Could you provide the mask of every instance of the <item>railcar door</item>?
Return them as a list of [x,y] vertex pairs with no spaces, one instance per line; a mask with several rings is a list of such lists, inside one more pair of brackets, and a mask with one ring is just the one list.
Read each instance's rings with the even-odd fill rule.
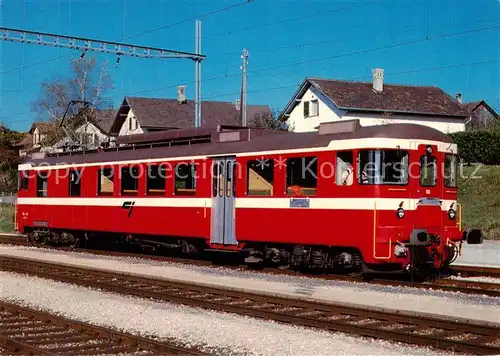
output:
[[212,160],[212,193],[211,216],[211,243],[217,244],[234,245],[238,244],[235,235],[235,182],[236,162],[234,157],[225,157],[223,158],[217,158]]

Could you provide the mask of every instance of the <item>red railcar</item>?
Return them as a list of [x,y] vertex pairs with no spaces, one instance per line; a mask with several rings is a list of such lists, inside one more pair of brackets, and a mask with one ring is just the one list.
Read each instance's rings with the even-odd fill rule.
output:
[[113,236],[125,241],[175,248],[185,252],[223,250],[243,253],[246,263],[271,263],[283,268],[303,266],[329,269],[336,267],[351,270],[411,270],[429,267],[442,268],[452,262],[462,242],[483,243],[481,230],[461,230],[460,207],[457,203],[457,148],[448,135],[428,127],[410,124],[393,124],[363,127],[354,121],[321,124],[317,132],[297,133],[220,126],[216,129],[174,130],[119,138],[118,147],[96,151],[52,155],[21,164],[17,211],[18,230],[35,239],[74,243],[86,239],[109,239]]

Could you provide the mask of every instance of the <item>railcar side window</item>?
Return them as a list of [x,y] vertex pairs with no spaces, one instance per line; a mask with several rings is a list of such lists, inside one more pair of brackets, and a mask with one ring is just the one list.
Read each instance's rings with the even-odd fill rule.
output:
[[37,197],[47,197],[48,173],[49,172],[45,172],[39,171],[37,175]]
[[258,196],[266,196],[273,195],[274,173],[274,161],[271,159],[261,159],[257,160],[247,161],[247,195]]
[[445,187],[452,188],[456,188],[457,186],[457,170],[458,172],[457,155],[447,154],[445,155],[444,172],[444,181]]
[[196,192],[196,168],[195,164],[182,163],[175,165],[175,195],[194,195]]
[[152,165],[148,167],[148,171],[146,193],[148,195],[164,195],[166,188],[166,169],[165,165]]
[[220,170],[220,165],[218,162],[214,162],[212,168],[212,196],[215,197],[218,195],[218,187],[219,177],[221,173]]
[[349,186],[353,184],[353,177],[354,173],[353,166],[353,153],[350,151],[343,152],[337,152],[336,161],[336,185],[343,186]]
[[300,158],[288,158],[286,162],[286,177],[287,195],[297,196],[308,195],[317,195],[317,172],[318,168],[317,161],[317,157],[302,157]]
[[114,189],[114,175],[113,168],[106,168],[102,169],[99,169],[98,174],[98,195],[113,195]]
[[358,168],[357,172],[359,184],[382,185],[406,185],[408,182],[408,152],[395,149],[393,150],[363,150],[358,153]]
[[139,168],[135,166],[128,167],[121,167],[121,196],[134,196],[138,195],[139,173]]
[[69,173],[69,185],[68,183],[69,191],[69,196],[80,196],[81,194],[81,172],[77,170],[71,170]]
[[19,190],[27,190],[29,186],[29,171],[25,170],[24,170],[19,173]]
[[436,185],[437,175],[437,170],[436,157],[427,155],[422,155],[420,159],[420,185],[429,187]]

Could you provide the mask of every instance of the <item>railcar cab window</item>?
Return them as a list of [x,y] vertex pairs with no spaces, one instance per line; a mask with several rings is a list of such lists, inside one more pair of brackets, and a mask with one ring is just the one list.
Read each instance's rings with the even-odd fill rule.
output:
[[457,186],[457,179],[458,163],[457,156],[452,154],[446,154],[445,156],[444,169],[444,181],[445,187],[452,188],[456,188]]
[[397,149],[391,150],[363,150],[358,152],[358,184],[379,185],[406,185],[408,182],[408,153],[409,152]]
[[337,152],[336,159],[336,185],[343,186],[349,186],[353,184],[354,169],[353,168],[353,153],[350,151],[346,151],[344,152]]
[[121,167],[121,196],[134,196],[138,195],[139,173],[139,168],[136,166],[131,166],[127,167]]
[[163,164],[161,165],[154,165],[148,166],[148,173],[146,187],[146,194],[151,196],[152,195],[164,195],[166,190],[166,168]]
[[428,187],[435,186],[437,178],[437,170],[436,157],[427,154],[420,157],[420,185]]
[[262,158],[262,159],[247,161],[247,195],[256,196],[268,196],[273,195],[274,171],[274,161],[271,159],[266,159]]
[[113,195],[114,189],[114,173],[113,168],[104,168],[98,170],[98,187],[97,192],[98,190],[98,195],[105,196]]
[[287,195],[296,196],[309,196],[317,194],[318,167],[317,162],[317,157],[301,157],[299,158],[288,158],[286,162],[286,177]]
[[82,173],[77,170],[70,170],[69,173],[69,179],[68,183],[69,192],[69,196],[80,196],[81,194],[81,174]]
[[196,168],[195,164],[191,163],[180,163],[175,166],[175,172],[174,170],[175,178],[175,195],[195,195],[196,191]]
[[20,172],[19,173],[19,182],[18,186],[19,190],[28,190],[29,186],[29,171],[25,170],[24,170]]
[[37,178],[37,197],[47,197],[48,176],[48,172],[40,171],[38,171]]

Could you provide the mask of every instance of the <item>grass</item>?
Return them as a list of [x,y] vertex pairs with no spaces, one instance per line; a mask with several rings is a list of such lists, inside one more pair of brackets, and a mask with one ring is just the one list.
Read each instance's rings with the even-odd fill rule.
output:
[[463,214],[462,212],[463,227],[478,228],[482,229],[487,239],[500,239],[500,166],[490,166],[476,165],[478,166],[462,167],[459,173],[459,195],[458,200],[462,206]]
[[13,232],[14,230],[14,206],[10,204],[0,204],[0,232]]

